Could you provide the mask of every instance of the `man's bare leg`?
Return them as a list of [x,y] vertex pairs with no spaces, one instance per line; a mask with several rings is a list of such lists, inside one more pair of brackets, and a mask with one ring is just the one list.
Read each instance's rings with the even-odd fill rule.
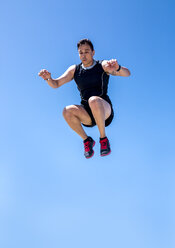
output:
[[63,111],[63,115],[66,121],[71,128],[84,140],[88,137],[83,128],[81,124],[82,123],[86,124],[87,125],[91,125],[92,122],[90,117],[86,111],[82,106],[78,105],[71,105],[66,107],[65,107]]
[[87,159],[91,158],[94,154],[94,152],[93,148],[95,144],[95,142],[92,138],[87,136],[87,135],[82,127],[81,123],[83,123],[86,125],[91,125],[92,123],[91,119],[89,115],[85,109],[81,106],[77,105],[71,105],[66,107],[65,107],[63,111],[63,115],[66,121],[71,128],[82,138],[84,142],[84,146],[85,150],[84,149],[84,154]]
[[111,107],[109,103],[103,99],[97,96],[93,96],[89,98],[88,102],[97,125],[100,133],[100,138],[102,138],[106,137],[105,128],[105,120],[110,116],[111,112]]
[[103,99],[99,97],[95,96],[89,98],[89,105],[91,109],[93,115],[99,130],[100,134],[100,143],[101,147],[100,148],[100,152],[101,156],[105,156],[110,154],[111,153],[110,144],[105,132],[105,120],[110,116],[111,112],[111,107],[109,103]]

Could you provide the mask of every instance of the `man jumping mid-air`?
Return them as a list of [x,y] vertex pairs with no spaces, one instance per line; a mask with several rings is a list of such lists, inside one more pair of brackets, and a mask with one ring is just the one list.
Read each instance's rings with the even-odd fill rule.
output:
[[66,121],[71,128],[83,139],[85,151],[84,154],[86,158],[91,158],[94,153],[93,149],[95,142],[92,138],[87,135],[82,126],[91,127],[97,125],[100,135],[100,143],[101,147],[100,152],[101,156],[105,156],[111,153],[110,145],[109,141],[106,135],[105,127],[109,125],[112,121],[114,114],[112,104],[107,94],[108,84],[110,74],[116,76],[122,76],[126,77],[130,75],[130,71],[126,68],[119,65],[116,59],[97,61],[93,59],[95,53],[94,48],[92,42],[88,39],[83,39],[78,42],[77,46],[79,55],[81,62],[79,65],[73,65],[69,67],[63,75],[56,79],[52,79],[51,75],[52,74],[45,69],[42,69],[38,74],[53,88],[57,88],[70,81],[74,79],[80,92],[81,100],[81,105],[74,105],[66,106],[63,111],[63,115]]

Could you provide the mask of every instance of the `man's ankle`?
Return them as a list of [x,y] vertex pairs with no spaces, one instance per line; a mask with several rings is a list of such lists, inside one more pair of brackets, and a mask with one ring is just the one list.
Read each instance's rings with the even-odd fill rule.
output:
[[92,141],[93,139],[89,136],[83,141],[84,143],[88,141]]

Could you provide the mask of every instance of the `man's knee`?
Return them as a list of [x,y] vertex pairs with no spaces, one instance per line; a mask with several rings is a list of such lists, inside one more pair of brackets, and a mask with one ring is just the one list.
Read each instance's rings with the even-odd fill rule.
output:
[[65,119],[71,119],[76,116],[77,118],[80,114],[80,111],[79,106],[75,105],[68,105],[70,106],[66,106],[63,110],[63,115]]
[[65,119],[71,119],[73,115],[73,108],[71,104],[70,106],[66,106],[63,110],[63,115]]
[[91,96],[93,97],[90,97],[88,101],[90,108],[98,108],[102,103],[101,99],[100,98],[96,96]]

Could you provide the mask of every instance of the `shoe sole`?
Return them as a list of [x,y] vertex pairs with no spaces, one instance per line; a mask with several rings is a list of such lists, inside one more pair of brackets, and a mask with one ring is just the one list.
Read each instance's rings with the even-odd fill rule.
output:
[[89,159],[93,157],[94,153],[94,150],[92,154],[90,157],[86,157],[84,158]]
[[[94,154],[94,150],[92,154],[90,157],[84,157],[87,159],[92,158]],[[95,145],[95,140],[93,143],[93,148]]]
[[106,154],[101,154],[101,158],[102,157],[109,155],[111,153],[111,149],[110,152],[109,152]]

